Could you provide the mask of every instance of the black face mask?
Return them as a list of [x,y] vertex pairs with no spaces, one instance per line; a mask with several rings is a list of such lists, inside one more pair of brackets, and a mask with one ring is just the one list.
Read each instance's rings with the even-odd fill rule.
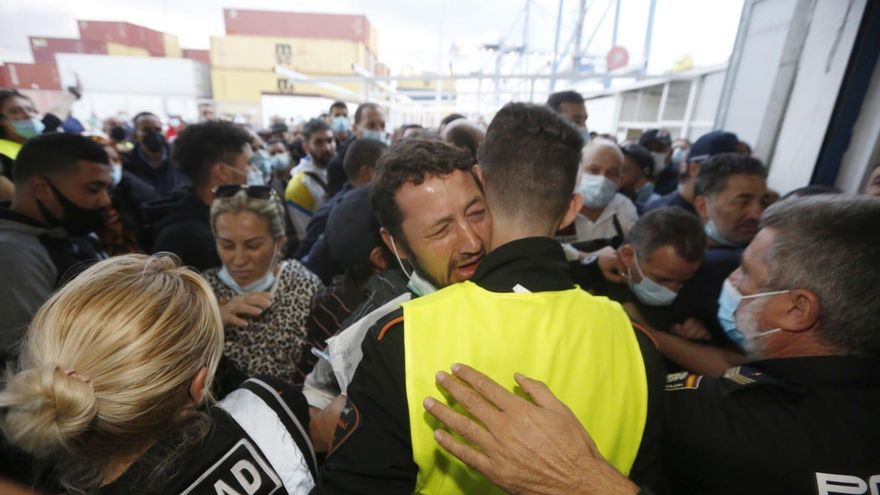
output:
[[110,129],[110,133],[109,134],[112,139],[119,142],[125,141],[126,137],[126,132],[124,128],[119,126],[117,126]]
[[164,149],[166,142],[164,137],[159,131],[151,130],[142,137],[142,145],[148,150],[153,153],[159,153]]
[[37,205],[43,216],[51,227],[63,227],[69,236],[79,236],[100,230],[104,226],[106,218],[106,208],[90,209],[86,209],[77,205],[64,196],[53,184],[46,179],[52,189],[53,193],[61,205],[64,213],[63,219],[56,218],[41,201],[37,200]]

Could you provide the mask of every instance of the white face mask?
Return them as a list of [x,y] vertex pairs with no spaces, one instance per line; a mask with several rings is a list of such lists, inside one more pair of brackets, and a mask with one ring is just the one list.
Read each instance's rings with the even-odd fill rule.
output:
[[400,257],[399,257],[393,237],[390,237],[392,246],[393,253],[403,272],[409,280],[406,287],[412,292],[418,296],[422,296],[430,294],[437,291],[437,288],[432,284],[421,276],[417,271],[413,270],[412,272],[408,273],[404,266]]
[[653,172],[655,176],[657,174],[665,169],[667,165],[666,161],[667,153],[657,152],[650,152],[654,160],[654,168]]
[[[236,282],[228,271],[225,265],[218,271],[218,278],[238,295],[255,292],[274,292],[275,286],[277,279],[275,273],[276,260],[278,256],[277,248],[274,252],[267,271],[261,278],[245,286],[241,286]],[[283,269],[286,263],[282,263],[281,268]]]
[[779,328],[764,330],[758,330],[758,319],[761,312],[767,303],[767,300],[756,302],[744,306],[741,301],[778,295],[790,292],[789,290],[781,290],[754,294],[740,297],[740,301],[737,308],[734,313],[734,320],[736,327],[742,334],[744,338],[743,347],[747,354],[751,356],[761,357],[762,353],[760,349],[759,340],[765,337],[783,331]]
[[111,164],[111,172],[112,186],[114,187],[118,186],[122,179],[123,173],[122,166],[114,163],[115,164]]

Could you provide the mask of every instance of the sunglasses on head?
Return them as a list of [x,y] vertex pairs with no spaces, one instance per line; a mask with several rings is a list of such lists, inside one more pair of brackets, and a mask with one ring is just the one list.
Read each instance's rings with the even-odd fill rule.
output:
[[229,198],[244,190],[247,198],[266,200],[274,198],[277,194],[272,187],[264,185],[250,185],[230,184],[216,187],[213,192],[215,198]]

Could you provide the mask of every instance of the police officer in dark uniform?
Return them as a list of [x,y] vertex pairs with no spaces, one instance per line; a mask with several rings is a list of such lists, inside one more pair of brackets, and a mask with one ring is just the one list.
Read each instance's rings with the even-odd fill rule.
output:
[[763,216],[762,229],[744,253],[741,267],[731,276],[738,300],[733,317],[745,338],[750,364],[729,369],[720,379],[684,374],[671,375],[667,386],[666,461],[674,493],[749,494],[814,493],[876,493],[880,486],[880,420],[880,336],[876,319],[880,309],[876,291],[880,284],[880,231],[865,228],[880,223],[880,202],[864,198],[815,197],[789,200],[770,207]]

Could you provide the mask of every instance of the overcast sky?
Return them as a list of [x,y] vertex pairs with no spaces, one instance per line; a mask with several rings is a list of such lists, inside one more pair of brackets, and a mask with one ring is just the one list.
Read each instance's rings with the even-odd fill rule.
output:
[[[368,2],[348,0],[326,0],[319,2],[288,0],[250,0],[246,2],[229,0],[113,0],[4,0],[0,5],[0,16],[7,20],[0,35],[0,62],[32,62],[27,36],[78,37],[76,19],[128,21],[177,35],[183,47],[208,49],[211,36],[224,36],[222,8],[229,8],[365,14],[379,33],[379,59],[389,65],[395,73],[408,67],[418,70],[437,70],[441,59],[441,45],[445,50],[444,60],[458,73],[486,63],[479,55],[453,57],[448,53],[454,43],[465,53],[481,44],[505,38],[509,45],[520,45],[522,36],[524,0],[374,0]],[[698,66],[716,65],[727,61],[736,36],[743,0],[656,0],[656,14],[650,58],[649,72],[664,72],[685,54],[691,55]],[[649,0],[621,0],[618,44],[628,48],[632,60],[642,60]],[[588,12],[583,29],[584,43],[596,31],[587,53],[603,56],[610,49],[615,0],[587,0]],[[558,0],[531,0],[528,45],[530,50],[552,51]],[[580,0],[564,0],[560,48],[561,52],[572,35]]]

